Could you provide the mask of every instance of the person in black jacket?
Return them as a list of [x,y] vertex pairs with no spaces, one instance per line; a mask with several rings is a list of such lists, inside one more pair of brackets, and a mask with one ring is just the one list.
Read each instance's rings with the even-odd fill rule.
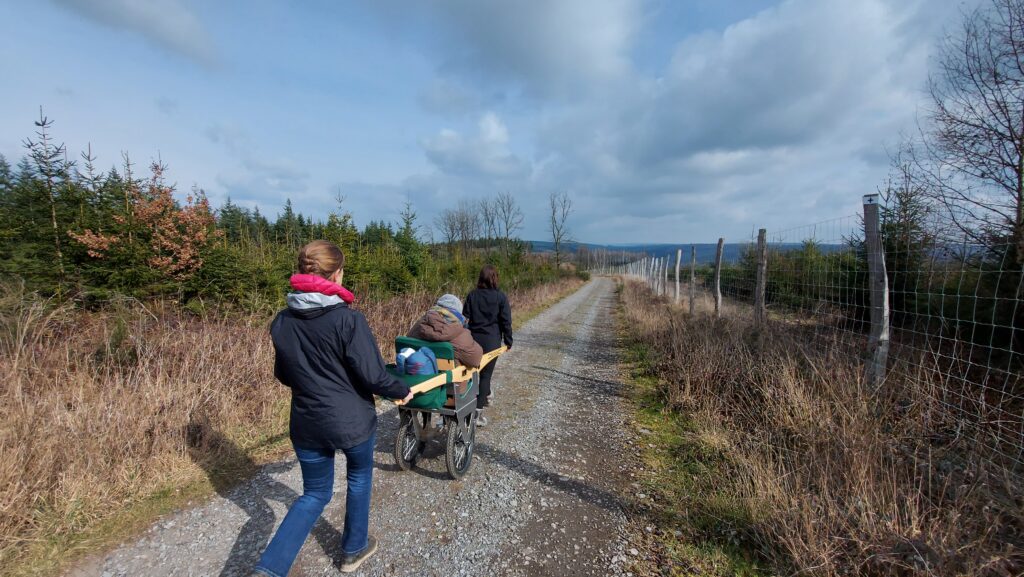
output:
[[373,455],[377,420],[374,395],[409,401],[413,396],[408,387],[389,374],[364,315],[348,307],[353,295],[340,286],[343,275],[344,255],[334,244],[317,240],[300,249],[297,274],[290,279],[294,291],[287,296],[288,305],[272,322],[270,331],[275,349],[274,377],[291,389],[290,437],[301,467],[304,494],[294,502],[255,568],[255,574],[276,577],[287,576],[296,555],[333,494],[334,452],[344,451],[347,468],[347,488],[345,521],[342,539],[342,572],[353,571],[376,550],[376,539],[368,534],[369,512],[372,487]]
[[[483,267],[478,278],[477,288],[469,293],[465,300],[463,313],[468,319],[468,326],[475,339],[486,353],[499,348],[503,343],[511,349],[513,343],[511,310],[507,297],[499,288],[499,278],[497,268],[488,264]],[[497,360],[496,358],[480,371],[480,379],[477,406],[478,412],[487,406],[491,392],[491,379]],[[477,426],[484,426],[488,423],[482,413],[478,418]]]

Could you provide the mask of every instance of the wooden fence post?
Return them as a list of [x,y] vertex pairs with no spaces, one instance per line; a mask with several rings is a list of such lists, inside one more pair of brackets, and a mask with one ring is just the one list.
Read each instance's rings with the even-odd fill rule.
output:
[[668,297],[669,262],[669,257],[665,256],[663,261],[662,288],[662,294]]
[[889,314],[888,287],[883,245],[880,231],[879,194],[870,194],[863,197],[864,222],[865,226],[865,242],[868,265],[868,277],[871,301],[870,319],[871,325],[868,346],[868,357],[865,369],[865,380],[869,386],[877,388],[885,379],[889,344]]
[[657,257],[654,262],[655,262],[652,279],[654,287],[654,291],[656,295],[660,295],[660,291],[661,287],[660,277],[662,262],[661,258]]
[[682,251],[680,247],[677,251],[675,270],[675,304],[678,305],[681,297],[680,292],[680,272]]
[[670,270],[671,266],[670,257],[666,255],[665,259],[666,263],[664,275],[665,287],[664,293],[666,297],[670,294],[669,290]]
[[766,290],[767,256],[766,229],[759,229],[756,250],[757,263],[756,274],[756,283],[754,303],[754,314],[755,326],[760,329],[765,327],[767,319],[766,308]]
[[696,265],[696,249],[695,245],[691,245],[691,257],[690,276],[689,299],[689,313],[691,317],[695,315],[696,283],[696,277],[695,273]]
[[651,279],[652,289],[656,295],[658,292],[658,270],[660,263],[660,259],[656,258],[652,258],[652,268]]
[[721,281],[721,269],[723,254],[724,242],[724,238],[719,238],[717,245],[714,273],[714,288],[715,310],[715,317],[720,319],[722,306]]
[[667,276],[667,257],[663,257],[660,259],[659,280],[660,290],[660,294],[663,295],[667,294],[666,285],[665,280]]

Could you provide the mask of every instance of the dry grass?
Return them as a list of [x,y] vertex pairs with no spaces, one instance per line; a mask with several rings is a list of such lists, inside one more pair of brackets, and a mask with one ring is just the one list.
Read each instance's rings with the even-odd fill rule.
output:
[[861,368],[838,343],[810,342],[799,329],[779,328],[759,335],[745,319],[728,316],[718,322],[700,314],[695,318],[655,297],[640,283],[629,283],[623,288],[624,314],[632,335],[650,349],[665,406],[691,420],[699,443],[721,453],[728,490],[750,523],[743,529],[748,549],[757,547],[779,571],[811,575],[1017,575],[1024,571],[1024,525],[1019,478],[975,454],[976,449],[961,442],[949,442],[935,430],[954,420],[942,414],[941,391],[913,383],[930,380],[890,380],[882,391],[871,392],[864,385]]
[[[47,301],[9,285],[0,287],[0,457],[0,563],[6,574],[52,574],[77,551],[92,549],[126,536],[169,506],[151,506],[154,497],[178,505],[186,498],[207,493],[251,472],[252,464],[273,457],[286,447],[288,394],[272,378],[273,349],[267,333],[269,318],[202,319],[171,307],[127,301],[101,311],[86,311]],[[391,338],[404,332],[438,295],[416,294],[379,302],[357,303],[367,317],[386,355],[392,354]],[[579,285],[579,281],[567,280],[509,294],[516,317],[550,304]],[[111,522],[121,515],[128,525]]]

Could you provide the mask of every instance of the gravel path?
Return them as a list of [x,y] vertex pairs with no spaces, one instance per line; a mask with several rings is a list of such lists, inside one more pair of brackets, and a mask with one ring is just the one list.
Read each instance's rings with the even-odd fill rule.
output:
[[[442,445],[433,440],[412,471],[400,472],[390,454],[398,422],[395,406],[381,402],[371,527],[380,542],[380,551],[355,574],[368,576],[611,575],[624,574],[626,525],[622,498],[633,457],[627,437],[615,337],[615,287],[609,279],[596,279],[528,323],[516,334],[516,347],[498,361],[489,426],[477,431],[477,451],[471,472],[459,483],[446,478]],[[246,576],[302,485],[298,465],[291,460],[265,467],[252,481],[233,489],[225,489],[205,505],[170,516],[155,524],[144,536],[74,570],[71,576]],[[335,496],[300,554],[291,576],[337,575],[344,505],[344,456],[338,453]]]

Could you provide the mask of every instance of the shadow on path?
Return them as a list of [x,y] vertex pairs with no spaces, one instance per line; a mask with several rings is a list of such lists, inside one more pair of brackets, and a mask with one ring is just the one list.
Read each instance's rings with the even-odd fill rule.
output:
[[583,390],[588,393],[595,392],[602,395],[610,397],[629,398],[625,392],[626,388],[624,383],[602,379],[598,379],[564,371],[536,365],[531,365],[530,369],[537,371],[563,376],[573,381],[583,384],[588,384],[594,386]]
[[622,501],[619,496],[612,492],[592,486],[584,482],[564,476],[493,446],[484,444],[477,444],[478,454],[484,456],[516,473],[523,475],[549,487],[573,496],[580,500],[611,512],[624,512],[627,508],[627,504]]
[[[248,577],[270,539],[277,524],[275,515],[268,501],[276,501],[288,506],[300,496],[293,489],[273,478],[272,474],[283,472],[297,466],[293,460],[260,467],[236,444],[205,421],[191,420],[186,430],[189,455],[205,472],[218,495],[232,502],[248,516],[233,544],[219,577]],[[322,517],[314,526],[312,534],[336,567],[340,566],[342,553],[340,532]],[[239,479],[249,479],[239,485]]]

